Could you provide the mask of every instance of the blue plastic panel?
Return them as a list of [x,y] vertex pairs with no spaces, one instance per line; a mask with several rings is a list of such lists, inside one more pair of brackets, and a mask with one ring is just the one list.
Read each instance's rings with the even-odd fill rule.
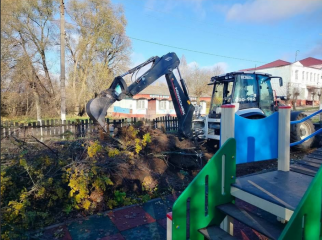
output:
[[114,112],[121,113],[125,113],[129,114],[130,113],[130,109],[126,108],[118,107],[119,106],[114,106]]
[[236,164],[243,163],[252,162],[266,160],[277,159],[278,155],[278,113],[276,112],[270,116],[262,119],[247,119],[237,115],[235,115],[235,136],[237,148],[236,159]]

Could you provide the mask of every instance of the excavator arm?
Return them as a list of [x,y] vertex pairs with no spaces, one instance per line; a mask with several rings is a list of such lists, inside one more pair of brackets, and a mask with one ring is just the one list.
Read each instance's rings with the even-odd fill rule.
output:
[[[163,75],[165,76],[173,103],[178,120],[178,129],[179,137],[184,137],[188,138],[192,137],[192,118],[195,107],[191,104],[186,85],[184,79],[181,78],[180,72],[178,67],[180,63],[179,59],[175,53],[169,53],[161,57],[152,57],[145,62],[117,77],[113,81],[109,89],[102,91],[98,97],[90,100],[86,106],[86,112],[91,119],[98,122],[106,132],[106,126],[105,117],[108,109],[115,101],[119,101],[123,99],[127,96],[132,97],[140,92],[150,85]],[[152,62],[151,68],[144,73],[129,86],[124,81],[123,77],[129,74],[134,74],[142,68]],[[180,84],[177,80],[173,72],[177,68],[180,78]]]

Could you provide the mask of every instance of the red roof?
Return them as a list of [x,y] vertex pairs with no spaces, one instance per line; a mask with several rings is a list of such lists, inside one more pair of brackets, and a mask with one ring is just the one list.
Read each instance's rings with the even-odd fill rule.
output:
[[306,58],[302,60],[299,61],[303,66],[308,67],[316,65],[320,65],[322,64],[322,60],[321,59],[311,58],[313,57],[309,57],[307,58]]
[[239,71],[248,71],[264,69],[278,67],[288,65],[292,63],[285,61],[279,59],[279,60],[274,61],[255,68],[243,69]]

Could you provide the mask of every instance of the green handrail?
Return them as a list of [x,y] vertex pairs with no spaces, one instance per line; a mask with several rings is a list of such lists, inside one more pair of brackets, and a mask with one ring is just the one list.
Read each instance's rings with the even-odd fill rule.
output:
[[[190,200],[190,209],[189,213],[190,219],[189,224],[190,226],[188,230],[190,234],[190,239],[197,240],[203,240],[204,238],[197,230],[208,226],[209,225],[219,225],[225,217],[225,214],[216,209],[216,206],[231,202],[235,199],[230,195],[231,184],[235,183],[236,169],[236,140],[232,138],[226,141],[225,143],[209,161],[179,197],[173,205],[172,214],[172,240],[183,240],[188,238],[187,233],[187,209],[189,198]],[[208,200],[206,205],[206,199]]]
[[312,181],[292,216],[290,220],[287,224],[278,240],[299,239],[306,239],[310,240],[317,239],[322,239],[321,233],[322,229],[321,223],[322,185],[322,168],[320,168],[318,172]]

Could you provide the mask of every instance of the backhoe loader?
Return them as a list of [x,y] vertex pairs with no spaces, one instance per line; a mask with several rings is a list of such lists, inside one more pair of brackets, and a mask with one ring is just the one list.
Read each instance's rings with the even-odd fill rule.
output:
[[[273,76],[269,74],[256,72],[234,72],[212,77],[208,85],[213,87],[211,102],[208,115],[199,117],[193,120],[194,112],[195,108],[191,102],[185,80],[181,76],[179,68],[180,61],[176,54],[172,52],[160,57],[156,56],[151,58],[114,79],[109,89],[102,91],[99,96],[89,101],[86,106],[86,112],[91,119],[98,122],[105,131],[106,127],[105,117],[107,113],[107,109],[116,101],[120,101],[127,96],[132,97],[137,94],[150,85],[162,76],[165,75],[166,80],[177,117],[178,121],[178,134],[180,138],[195,138],[211,140],[220,140],[220,128],[221,106],[225,104],[235,104],[236,114],[246,118],[254,119],[265,118],[278,110],[279,105],[274,94],[271,83],[271,79],[278,78],[281,87],[283,85],[283,81],[281,77]],[[299,124],[291,125],[291,142],[299,141],[314,132],[314,127],[311,121],[309,120]],[[133,76],[141,69],[151,63],[151,67],[132,83],[128,87],[123,77],[130,74]],[[291,114],[291,121],[300,119],[306,116],[302,113],[293,111]],[[311,138],[298,146],[303,149],[310,148],[315,138]],[[174,71],[177,71],[180,78],[180,84],[175,76]]]

